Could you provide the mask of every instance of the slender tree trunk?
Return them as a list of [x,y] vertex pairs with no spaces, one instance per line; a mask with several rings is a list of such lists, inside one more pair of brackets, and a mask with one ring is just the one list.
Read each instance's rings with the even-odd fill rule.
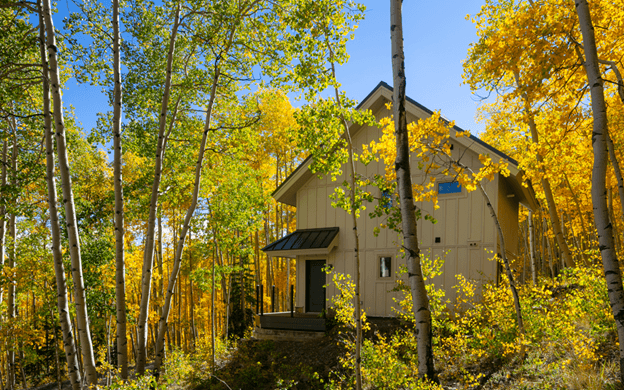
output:
[[548,263],[551,277],[552,278],[554,279],[555,275],[554,266],[553,267],[554,252],[551,243],[551,241],[548,235],[548,224],[546,218],[544,218],[542,222],[543,222],[543,226],[544,234],[545,239],[549,255],[548,257],[549,261]]
[[580,220],[583,234],[583,240],[581,240],[579,247],[582,253],[582,257],[584,261],[585,265],[588,265],[588,256],[585,252],[585,248],[583,242],[588,239],[589,235],[586,228],[585,219],[581,211],[580,204],[577,194],[573,190],[569,181],[567,175],[564,175],[565,181],[568,188],[572,196],[577,212],[578,216]]
[[[621,171],[620,165],[615,153],[615,149],[610,135],[607,128],[606,139],[609,155],[618,184],[618,191],[621,207],[621,219],[624,224],[624,182]],[[623,104],[624,104],[624,81],[620,72],[619,71],[616,63],[612,61],[607,61],[599,60],[600,63],[604,63],[611,66],[611,68],[615,75],[618,83],[618,94]]]
[[[183,303],[182,300],[182,281],[176,284],[177,288],[177,310],[176,333],[175,331],[176,337],[176,344],[178,348],[181,348],[182,342],[181,338],[182,330],[181,331],[182,325],[182,311],[181,311]],[[178,275],[179,279],[181,277]],[[181,258],[180,261],[181,263]]]
[[[361,307],[362,303],[361,292],[361,265],[360,254],[359,233],[357,219],[356,192],[356,169],[354,155],[354,149],[348,124],[346,119],[341,114],[341,121],[347,142],[348,154],[348,166],[350,177],[351,186],[350,197],[350,212],[353,225],[354,244],[354,252],[356,263],[355,298],[356,347],[355,356],[356,389],[362,389],[361,351],[362,345],[362,311]],[[329,46],[330,54],[330,60],[332,72],[332,76],[336,81],[335,63],[334,65],[333,53]],[[334,87],[336,105],[342,109],[338,87]]]
[[190,322],[190,328],[192,344],[193,351],[195,348],[197,332],[196,333],[195,316],[195,307],[193,289],[193,282],[190,276],[193,271],[193,263],[191,236],[191,231],[189,231],[189,246],[191,246],[189,250],[189,279],[188,277],[189,285],[190,304],[189,306],[190,316],[189,314]]
[[[214,255],[212,263],[211,284],[212,284],[211,293],[211,334],[212,356],[212,361],[211,372],[214,377],[215,374],[216,367],[215,360],[215,345],[216,347],[215,338],[216,327],[215,324],[215,277],[215,264],[217,256],[217,248],[216,229],[213,229],[214,249]],[[258,237],[256,231],[256,238]],[[262,297],[259,298],[262,299]]]
[[[10,270],[8,277],[9,280],[7,310],[9,319],[10,329],[15,330],[16,320],[16,310],[15,306],[16,290],[16,275],[14,269],[16,265],[16,216],[13,211],[9,216],[9,226],[10,248],[8,252],[8,266]],[[16,177],[17,171],[17,155],[18,151],[17,130],[14,116],[13,119],[13,140],[11,162],[11,183],[15,188],[17,185]],[[15,338],[12,331],[9,337],[8,363],[10,375],[9,380],[11,388],[14,388],[16,383],[15,376]]]
[[[561,224],[558,215],[556,205],[549,180],[544,176],[541,181],[542,187],[547,201],[548,209],[554,232],[557,243],[561,249],[564,262],[569,267],[574,267],[574,262],[564,236],[561,229]],[[523,93],[522,95],[524,103],[525,112],[528,118],[528,124],[531,134],[533,143],[538,144],[539,142],[539,137],[536,124],[531,109],[531,105],[527,94]],[[514,74],[518,88],[520,89],[521,87],[520,81],[518,73]],[[543,157],[537,152],[537,160],[539,164],[543,164]],[[543,170],[541,174],[545,174]]]
[[[1,270],[4,266],[6,254],[6,208],[3,204],[0,207],[0,268]],[[1,185],[0,190],[0,195],[2,195],[1,190],[6,187],[7,181],[7,168],[8,146],[8,141],[4,139],[2,149],[1,177],[0,180]],[[0,304],[2,303],[3,297],[3,290],[0,285]]]
[[24,368],[24,359],[23,348],[23,344],[20,343],[19,358],[20,356],[20,371],[22,379],[22,385],[23,389],[27,389],[27,382],[25,373]]
[[[215,64],[215,72],[206,114],[206,117],[202,140],[200,145],[198,157],[195,170],[195,180],[191,203],[187,211],[185,218],[184,223],[180,232],[174,259],[173,267],[169,279],[165,301],[163,305],[162,312],[159,323],[159,329],[156,344],[156,358],[155,369],[156,375],[158,375],[164,356],[164,340],[167,329],[167,322],[171,305],[171,300],[178,275],[185,241],[196,206],[197,206],[201,180],[202,165],[206,149],[207,138],[210,131],[211,116],[216,96],[217,87],[220,75],[219,60]],[[232,31],[227,45],[223,52],[227,53],[232,42],[234,34]]]
[[586,265],[588,264],[584,261],[584,258],[582,252],[583,249],[580,240],[573,227],[573,223],[570,214],[566,213],[565,215],[567,219],[570,226],[571,236],[572,234],[574,245],[578,248],[580,253],[578,257],[579,261],[583,260]]
[[161,179],[162,164],[165,151],[165,132],[167,120],[167,113],[169,102],[171,88],[173,61],[176,39],[180,22],[180,12],[181,6],[178,4],[170,38],[164,90],[161,105],[161,109],[159,121],[159,130],[157,148],[155,162],[155,170],[150,203],[150,210],[148,220],[148,228],[146,234],[146,242],[144,250],[144,259],[142,275],[141,301],[139,317],[137,323],[138,330],[137,345],[137,366],[136,370],[137,374],[142,375],[145,373],[146,353],[149,312],[149,306],[151,291],[155,228],[159,194],[159,187]]
[[395,164],[402,220],[403,246],[406,253],[410,288],[413,300],[413,307],[416,323],[418,358],[418,371],[420,377],[426,377],[433,380],[437,380],[434,365],[432,343],[432,322],[428,296],[426,290],[420,262],[420,251],[417,238],[416,215],[411,176],[409,142],[407,127],[407,118],[405,110],[406,94],[405,95],[406,83],[404,60],[402,25],[402,0],[391,0],[391,30],[392,52],[393,82],[394,86],[393,97],[393,114],[394,118],[397,154]]
[[[73,331],[69,313],[67,290],[61,247],[61,233],[58,216],[56,190],[55,169],[52,121],[50,110],[48,69],[45,46],[45,39],[43,13],[43,0],[38,1],[39,13],[40,35],[40,52],[43,71],[43,100],[44,128],[46,147],[46,178],[48,190],[48,205],[52,243],[51,250],[53,255],[56,286],[57,304],[65,354],[68,368],[68,375],[73,390],[79,390],[81,383],[78,360],[74,340],[72,335]],[[54,331],[56,351],[56,328]],[[60,370],[58,374],[60,381]]]
[[85,369],[87,383],[91,385],[97,385],[97,378],[86,303],[84,282],[82,270],[79,235],[76,218],[65,134],[64,117],[57,56],[57,48],[50,4],[50,0],[45,0],[43,3],[49,64],[49,71],[54,105],[55,131],[61,177],[63,197],[69,242],[69,250],[71,258],[78,332],[80,336],[83,362]]
[[112,18],[113,30],[113,64],[114,78],[113,111],[114,167],[115,213],[116,272],[116,325],[117,365],[120,370],[120,376],[123,380],[128,378],[126,319],[125,276],[124,241],[125,228],[124,223],[123,186],[122,177],[122,154],[121,135],[122,91],[120,65],[120,45],[119,16],[119,0],[113,0],[113,14]]
[[606,174],[608,150],[606,137],[608,132],[607,117],[607,109],[604,98],[603,82],[598,63],[598,58],[593,26],[591,20],[589,6],[586,0],[575,0],[576,9],[583,38],[583,45],[586,59],[584,63],[590,89],[593,117],[592,145],[594,154],[594,160],[592,174],[592,199],[595,225],[597,229],[599,245],[611,308],[615,319],[619,342],[620,362],[620,381],[624,384],[624,293],[620,268],[615,248],[612,227],[609,220],[606,198]]
[[[608,149],[609,157],[611,161],[611,165],[613,166],[617,182],[618,192],[621,206],[621,213],[620,218],[624,224],[624,183],[619,162],[615,153],[615,149],[611,138],[608,129],[606,135],[606,141]],[[624,105],[624,98],[622,102]]]
[[164,279],[163,263],[164,259],[163,258],[163,252],[162,229],[162,217],[158,215],[158,240],[159,238],[158,246],[159,250],[158,251],[158,260],[159,282],[159,297],[161,300],[164,295],[164,282],[163,277]]
[[532,276],[532,281],[534,286],[537,286],[538,282],[537,276],[536,263],[534,245],[534,234],[533,219],[533,215],[532,211],[529,211],[528,221],[529,221],[528,225],[529,235],[529,246],[531,266]]
[[[54,315],[50,307],[49,311],[51,319],[55,325],[53,330],[54,346],[55,357],[56,369],[56,375],[58,390],[62,390],[62,380],[60,364],[60,359],[58,351],[58,341],[56,331],[56,323]],[[70,381],[72,385],[72,389],[76,389],[74,382]],[[75,351],[74,354],[75,357]],[[79,382],[78,385],[79,387]]]

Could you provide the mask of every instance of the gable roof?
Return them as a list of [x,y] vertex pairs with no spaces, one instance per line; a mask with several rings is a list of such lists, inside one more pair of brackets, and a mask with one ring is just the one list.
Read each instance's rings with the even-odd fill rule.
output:
[[[453,131],[465,133],[470,136],[457,138],[454,134],[450,134],[454,141],[479,154],[493,154],[507,161],[509,170],[514,179],[511,184],[515,192],[521,193],[521,203],[533,210],[537,205],[532,189],[528,189],[521,184],[523,172],[518,169],[518,162],[503,152],[481,140],[467,131],[455,125]],[[276,189],[271,195],[278,201],[296,207],[296,192],[302,186],[314,175],[309,168],[312,162],[311,156],[308,156]],[[393,100],[393,88],[382,80],[364,99],[357,107],[357,109],[376,111],[386,103]],[[406,95],[406,112],[411,113],[420,118],[426,118],[432,115],[432,111]],[[352,133],[356,133],[362,125],[354,124],[348,129]]]

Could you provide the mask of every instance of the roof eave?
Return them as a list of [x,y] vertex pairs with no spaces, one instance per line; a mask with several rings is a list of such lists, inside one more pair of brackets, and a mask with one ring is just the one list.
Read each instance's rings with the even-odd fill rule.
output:
[[[276,201],[296,207],[296,200],[297,190],[313,177],[313,174],[309,168],[312,162],[311,156],[308,156],[280,185],[272,194]],[[451,134],[452,138],[457,141],[465,147],[481,154],[489,155],[494,154],[508,162],[508,168],[511,174],[515,176],[520,174],[517,161],[483,141],[472,135],[468,137],[456,137],[457,131],[470,133],[458,126],[454,126],[455,133]],[[388,101],[392,101],[393,95],[393,88],[382,80],[364,99],[357,107],[358,109],[365,110],[369,109],[375,112]],[[408,108],[408,112],[416,113],[418,117],[426,117],[433,114],[433,112],[416,101],[406,96],[406,104]],[[359,130],[360,126],[352,126],[349,131],[353,134]]]

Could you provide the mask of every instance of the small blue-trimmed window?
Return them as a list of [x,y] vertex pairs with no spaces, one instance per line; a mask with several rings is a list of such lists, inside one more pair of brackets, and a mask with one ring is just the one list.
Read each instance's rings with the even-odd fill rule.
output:
[[391,208],[393,204],[392,199],[392,195],[389,190],[383,190],[381,195],[382,199],[382,204],[384,208]]
[[438,194],[448,194],[461,193],[462,189],[461,188],[461,184],[455,181],[453,182],[438,183]]

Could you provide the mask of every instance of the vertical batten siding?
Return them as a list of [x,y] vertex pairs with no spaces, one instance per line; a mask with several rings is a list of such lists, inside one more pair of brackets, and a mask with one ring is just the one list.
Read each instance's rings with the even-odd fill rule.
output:
[[[446,298],[455,300],[455,291],[451,288],[457,284],[455,274],[462,273],[466,278],[478,280],[488,279],[493,280],[496,276],[496,262],[488,260],[491,256],[484,249],[494,250],[497,246],[494,225],[481,194],[477,192],[467,193],[465,189],[459,194],[441,196],[439,200],[440,209],[434,211],[431,203],[419,202],[418,206],[435,217],[439,221],[435,225],[423,219],[418,221],[418,232],[422,253],[442,256],[448,249],[442,274],[431,281],[446,290]],[[355,275],[354,242],[351,221],[346,211],[332,207],[329,197],[337,186],[347,179],[344,168],[334,182],[328,177],[319,178],[315,175],[297,191],[297,225],[298,229],[339,226],[339,246],[328,256],[297,256],[297,306],[305,306],[305,260],[326,259],[328,264],[332,264],[336,272]],[[386,217],[372,219],[367,216],[374,208],[374,204],[368,204],[366,209],[360,213],[359,228],[362,260],[362,296],[366,313],[370,316],[393,316],[392,307],[396,305],[393,299],[402,295],[392,291],[397,279],[396,273],[405,260],[399,253],[400,237],[394,232],[384,228],[376,238],[373,231]],[[501,190],[499,180],[486,184],[486,190],[491,197],[495,207],[503,213],[505,221],[504,229],[518,232],[508,222],[513,219],[514,205],[505,198],[503,207],[496,203]],[[353,135],[357,151],[361,152],[363,144],[379,138],[382,130],[366,126]],[[477,170],[480,163],[475,153],[456,144],[452,154],[456,158],[463,154],[462,161]],[[357,168],[358,172],[372,178],[375,174],[385,175],[383,162],[371,162],[368,166],[358,163]],[[379,278],[379,256],[392,256],[392,278]],[[417,168],[418,162],[412,160],[414,183],[421,183],[424,179]],[[328,299],[338,292],[328,277],[326,295]],[[383,106],[374,115],[379,119],[389,114]],[[380,191],[375,188],[369,188],[374,197],[380,197]],[[469,247],[470,242],[478,242],[477,247]],[[435,244],[435,237],[440,237],[442,242]],[[408,120],[417,119],[410,114]],[[445,182],[450,179],[441,177]]]

